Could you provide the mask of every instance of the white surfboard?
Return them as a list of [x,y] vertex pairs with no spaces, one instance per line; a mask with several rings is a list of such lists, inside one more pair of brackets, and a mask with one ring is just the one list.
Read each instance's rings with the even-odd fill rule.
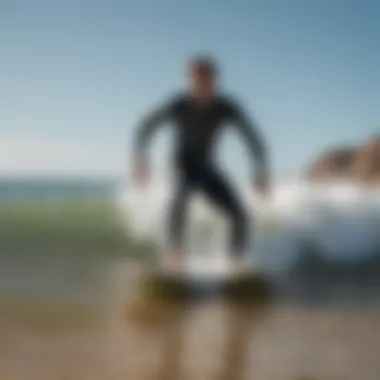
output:
[[157,274],[165,278],[170,278],[186,282],[214,282],[216,283],[232,281],[242,277],[248,277],[261,274],[260,267],[247,260],[243,270],[238,275],[234,269],[233,260],[223,255],[214,255],[206,257],[202,256],[190,255],[185,258],[183,264],[180,269],[174,269],[167,265],[164,259],[160,268],[157,268]]

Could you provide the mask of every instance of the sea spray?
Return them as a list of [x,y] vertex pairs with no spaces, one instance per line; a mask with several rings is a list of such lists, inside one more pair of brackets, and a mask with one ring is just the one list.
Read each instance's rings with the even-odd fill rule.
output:
[[[378,254],[380,245],[380,236],[377,232],[380,225],[380,192],[349,183],[332,183],[328,185],[317,185],[300,181],[295,181],[291,183],[277,184],[273,190],[271,197],[265,202],[256,195],[252,194],[252,189],[240,189],[251,218],[252,241],[250,247],[252,257],[259,257],[271,265],[285,261],[291,263],[304,254],[304,247],[312,247],[322,257],[329,260],[341,262],[367,260]],[[127,191],[123,194],[120,204],[122,209],[134,210],[136,224],[131,223],[136,234],[144,238],[148,235],[163,242],[166,232],[166,220],[172,194],[163,190],[156,191],[152,185],[148,203],[140,196],[140,202]],[[199,197],[191,203],[189,236],[194,239],[201,237],[203,250],[208,239],[209,253],[214,254],[222,251],[225,244],[228,225],[222,216]]]

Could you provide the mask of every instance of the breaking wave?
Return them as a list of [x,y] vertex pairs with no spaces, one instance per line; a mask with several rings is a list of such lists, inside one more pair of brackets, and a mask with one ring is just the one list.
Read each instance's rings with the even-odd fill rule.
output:
[[[277,184],[270,199],[264,200],[250,195],[250,189],[239,189],[253,220],[250,252],[264,264],[272,267],[293,265],[305,259],[306,254],[326,263],[356,265],[380,260],[380,190],[364,188],[352,183],[338,182],[325,185],[317,185],[299,181]],[[163,239],[166,223],[167,211],[172,194],[170,183],[164,185],[157,185],[143,191],[131,188],[121,194],[120,203],[123,213],[128,219],[135,235],[142,239],[149,238],[154,239],[161,244],[166,243]],[[189,234],[192,250],[213,252],[223,250],[226,234],[224,220],[216,211],[208,207],[199,195],[192,201],[190,217],[191,225]],[[201,240],[207,228],[208,239],[203,238],[203,244],[194,245],[194,241]]]

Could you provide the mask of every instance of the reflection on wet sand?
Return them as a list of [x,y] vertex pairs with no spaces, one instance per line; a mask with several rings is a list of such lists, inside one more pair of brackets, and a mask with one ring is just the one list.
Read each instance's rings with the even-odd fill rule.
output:
[[[139,298],[131,282],[132,274],[128,265],[121,270],[121,262],[116,262],[117,271],[101,263],[104,272],[96,270],[100,277],[89,287],[98,297],[99,303],[93,293],[88,295],[91,302],[63,297],[64,292],[55,298],[39,298],[35,292],[31,297],[1,290],[0,307],[0,380],[119,380],[123,379],[142,380],[249,380],[291,380],[308,379],[377,380],[380,374],[380,364],[378,360],[380,308],[350,305],[343,308],[298,302],[291,303],[284,299],[263,300],[251,299],[239,300],[232,297],[214,296],[209,299],[173,301],[156,298]],[[85,283],[76,282],[74,287],[85,289]],[[68,284],[61,284],[69,289],[71,276],[67,276]]]
[[244,372],[246,369],[246,364],[249,359],[248,354],[250,340],[254,337],[254,328],[256,320],[261,317],[263,311],[261,306],[246,302],[243,304],[230,303],[226,313],[227,322],[225,331],[226,337],[226,341],[222,359],[224,362],[217,380],[240,380],[244,378]]
[[[262,310],[257,310],[253,304],[237,305],[229,302],[224,310],[211,309],[202,311],[196,306],[192,311],[182,307],[172,308],[166,321],[160,323],[160,331],[161,341],[159,345],[161,350],[160,361],[157,372],[148,378],[152,380],[162,380],[199,379],[203,378],[213,380],[238,380],[243,379],[245,365],[248,358],[247,353],[255,320],[262,314]],[[192,314],[200,324],[205,315],[211,316],[212,313],[216,318],[218,313],[222,318],[218,331],[219,339],[212,341],[212,333],[209,329],[209,339],[203,334],[203,340],[191,326],[191,322],[188,317]],[[192,355],[186,356],[187,352],[191,351],[191,337],[196,337],[197,344],[192,349],[199,352]],[[196,317],[196,313],[201,314]]]
[[185,311],[177,306],[171,309],[171,315],[161,328],[162,343],[161,350],[162,348],[160,362],[156,376],[153,373],[152,380],[181,380],[181,361],[183,353],[185,324]]

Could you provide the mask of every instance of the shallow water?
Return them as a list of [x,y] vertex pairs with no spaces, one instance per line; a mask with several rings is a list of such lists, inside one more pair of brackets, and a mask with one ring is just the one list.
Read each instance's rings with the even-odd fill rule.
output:
[[[350,215],[346,204],[343,211],[326,210],[321,206],[300,212],[292,204],[286,211],[293,211],[281,228],[256,235],[252,251],[265,270],[275,292],[272,296],[240,301],[211,294],[207,297],[186,302],[171,301],[142,293],[141,267],[126,257],[131,257],[131,245],[124,239],[125,227],[111,209],[96,201],[89,203],[58,203],[1,205],[0,264],[0,380],[7,380],[94,380],[207,379],[304,380],[309,379],[376,380],[380,378],[380,363],[377,359],[380,346],[380,260],[354,243],[370,241],[370,235],[362,235],[369,225],[377,228],[380,213],[370,215],[360,206],[362,220],[352,228],[351,220],[358,220],[357,209]],[[323,245],[304,245],[304,236],[312,236]],[[355,247],[350,254],[346,254],[348,247]],[[316,248],[331,248],[330,252]],[[331,239],[338,232],[340,237]]]
[[366,282],[352,274],[343,275],[309,272],[304,268],[300,273],[285,273],[275,278],[275,291],[273,297],[241,301],[213,296],[206,299],[181,302],[142,295],[141,268],[133,262],[99,255],[84,259],[80,256],[56,254],[53,261],[46,260],[31,266],[31,261],[3,261],[0,266],[0,379],[5,380],[35,380],[160,379],[170,380],[187,379],[228,380],[251,379],[259,380],[314,379],[374,380],[380,377],[380,363],[377,358],[380,347],[380,286],[377,275],[366,276]]

